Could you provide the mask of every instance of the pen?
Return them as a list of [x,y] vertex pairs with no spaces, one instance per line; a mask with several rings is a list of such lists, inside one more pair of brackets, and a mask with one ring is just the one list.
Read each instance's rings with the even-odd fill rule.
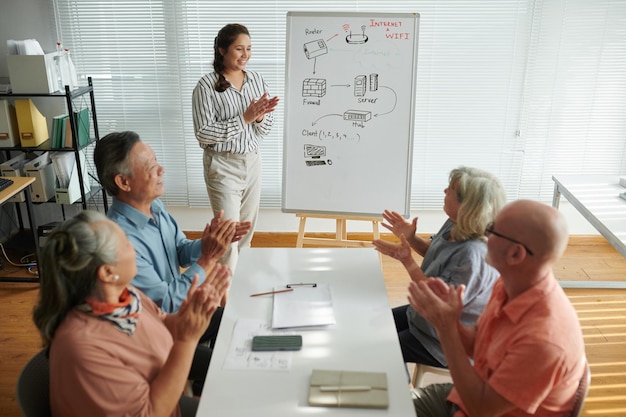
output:
[[344,386],[320,386],[320,391],[323,392],[327,392],[348,391],[369,391],[372,389],[371,386],[359,385],[348,385]]
[[251,294],[250,297],[254,297],[258,296],[274,294],[280,293],[293,291],[292,287],[288,289],[279,290],[266,292],[261,293]]

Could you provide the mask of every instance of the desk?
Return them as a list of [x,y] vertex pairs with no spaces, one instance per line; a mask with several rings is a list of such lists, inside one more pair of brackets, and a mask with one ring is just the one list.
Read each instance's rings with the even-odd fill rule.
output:
[[[558,208],[562,194],[583,216],[587,220],[601,233],[616,250],[626,257],[626,200],[619,197],[620,193],[626,191],[626,188],[619,185],[619,176],[592,176],[573,175],[567,176],[551,177],[555,183],[552,207]],[[561,282],[562,286],[569,288],[626,288],[626,282],[597,281],[592,283],[573,281]]]
[[[402,357],[383,278],[377,251],[369,248],[248,248],[241,252],[217,339],[197,415],[227,417],[256,416],[288,417],[299,416],[414,416],[415,412],[408,386],[408,375]],[[297,330],[303,336],[303,349],[294,353],[291,369],[287,372],[271,371],[222,369],[229,348],[234,326],[238,318],[255,318],[271,322],[273,295],[250,298],[250,294],[272,290],[274,286],[301,282],[330,283],[336,324],[326,329]],[[386,410],[312,407],[308,405],[308,387],[312,369],[370,371],[387,372],[390,407]]]
[[[14,183],[0,192],[0,205],[4,204],[12,197],[22,191],[24,191],[26,202],[27,213],[35,247],[34,250],[37,262],[39,261],[39,248],[37,231],[29,185],[35,181],[35,177],[4,177],[11,179]],[[39,282],[39,277],[0,277],[0,282]]]

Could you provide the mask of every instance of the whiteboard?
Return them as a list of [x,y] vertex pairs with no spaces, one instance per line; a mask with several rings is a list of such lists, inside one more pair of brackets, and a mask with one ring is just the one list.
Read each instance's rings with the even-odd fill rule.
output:
[[284,108],[285,112],[284,131],[282,212],[334,214],[364,216],[379,216],[387,208],[409,216],[416,84],[419,14],[325,12],[288,12],[287,17],[287,40]]

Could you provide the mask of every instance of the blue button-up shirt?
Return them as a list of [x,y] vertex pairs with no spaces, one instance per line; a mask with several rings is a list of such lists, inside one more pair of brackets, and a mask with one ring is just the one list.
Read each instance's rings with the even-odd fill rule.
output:
[[[205,270],[196,263],[201,254],[201,240],[189,240],[179,228],[176,222],[159,199],[152,202],[151,207],[152,219],[129,205],[114,198],[107,216],[122,228],[133,245],[136,252],[137,274],[131,283],[154,301],[163,311],[170,313],[177,312],[183,300],[187,298],[187,292],[191,285],[194,275],[198,274],[201,284],[205,279]],[[187,268],[182,274],[180,268]]]

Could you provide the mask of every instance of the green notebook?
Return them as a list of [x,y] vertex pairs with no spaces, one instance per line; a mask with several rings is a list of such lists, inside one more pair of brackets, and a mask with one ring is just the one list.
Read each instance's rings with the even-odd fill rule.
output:
[[313,406],[338,407],[363,408],[388,408],[387,375],[382,372],[368,372],[321,370],[313,370],[311,376],[308,403]]

